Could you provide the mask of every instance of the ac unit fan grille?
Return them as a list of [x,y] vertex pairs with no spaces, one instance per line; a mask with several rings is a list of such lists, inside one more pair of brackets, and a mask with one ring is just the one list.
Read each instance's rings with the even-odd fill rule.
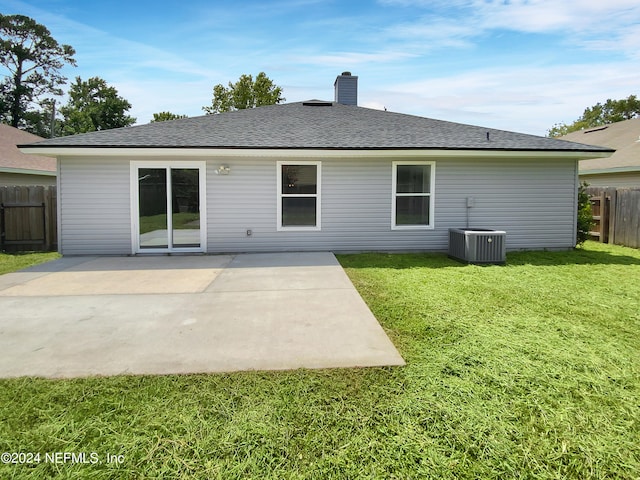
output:
[[506,261],[506,232],[487,229],[452,229],[449,229],[449,249],[448,253],[450,257],[469,263],[478,264],[504,264]]

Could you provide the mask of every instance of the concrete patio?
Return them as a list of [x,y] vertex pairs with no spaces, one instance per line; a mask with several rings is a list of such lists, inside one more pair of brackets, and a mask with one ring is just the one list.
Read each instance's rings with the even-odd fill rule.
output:
[[0,277],[0,377],[32,376],[55,377],[132,374],[174,374],[308,368],[359,367],[405,364],[403,360],[349,280],[332,253],[320,252],[265,254],[123,257],[69,257]]

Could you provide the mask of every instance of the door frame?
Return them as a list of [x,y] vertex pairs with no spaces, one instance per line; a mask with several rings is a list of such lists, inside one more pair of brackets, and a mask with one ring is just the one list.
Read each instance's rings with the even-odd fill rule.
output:
[[[136,254],[181,253],[205,253],[207,249],[206,183],[206,161],[154,160],[140,161],[130,161],[130,200],[132,253]],[[163,168],[168,170],[175,169],[199,169],[199,187],[200,233],[200,247],[176,247],[170,246],[166,248],[140,248],[139,215],[139,189],[138,172],[139,168]],[[171,186],[170,175],[167,175],[168,188],[167,193],[167,220],[168,240],[170,240],[171,223]]]

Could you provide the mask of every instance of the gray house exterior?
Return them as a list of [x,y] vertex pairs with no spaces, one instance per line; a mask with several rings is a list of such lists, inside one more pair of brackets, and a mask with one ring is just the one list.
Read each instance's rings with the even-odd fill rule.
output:
[[575,246],[578,160],[610,156],[613,149],[466,125],[324,101],[313,100],[65,137],[21,146],[22,152],[58,157],[59,246],[63,255],[196,252],[357,251],[446,251],[450,227],[490,228],[507,231],[507,249],[567,249]]
[[0,124],[0,186],[49,186],[56,185],[56,162],[55,158],[24,154],[18,150],[17,145],[41,140],[43,138],[4,124]]
[[640,117],[628,120],[622,121],[589,129],[573,132],[560,139],[570,141],[581,142],[608,147],[615,149],[615,153],[608,158],[599,158],[581,161],[579,165],[579,179],[595,187],[640,188]]

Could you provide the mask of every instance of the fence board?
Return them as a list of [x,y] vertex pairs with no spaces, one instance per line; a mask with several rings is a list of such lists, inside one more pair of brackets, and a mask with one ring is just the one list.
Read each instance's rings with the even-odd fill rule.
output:
[[0,249],[7,251],[44,250],[55,250],[57,246],[56,186],[5,186],[0,188],[0,201],[2,221],[0,236]]
[[618,197],[616,217],[616,243],[636,248],[640,248],[640,190],[622,190],[618,192]]
[[640,249],[640,189],[588,187],[586,191],[590,198],[592,205],[592,212],[596,223],[593,234],[593,238],[603,242],[612,243]]

